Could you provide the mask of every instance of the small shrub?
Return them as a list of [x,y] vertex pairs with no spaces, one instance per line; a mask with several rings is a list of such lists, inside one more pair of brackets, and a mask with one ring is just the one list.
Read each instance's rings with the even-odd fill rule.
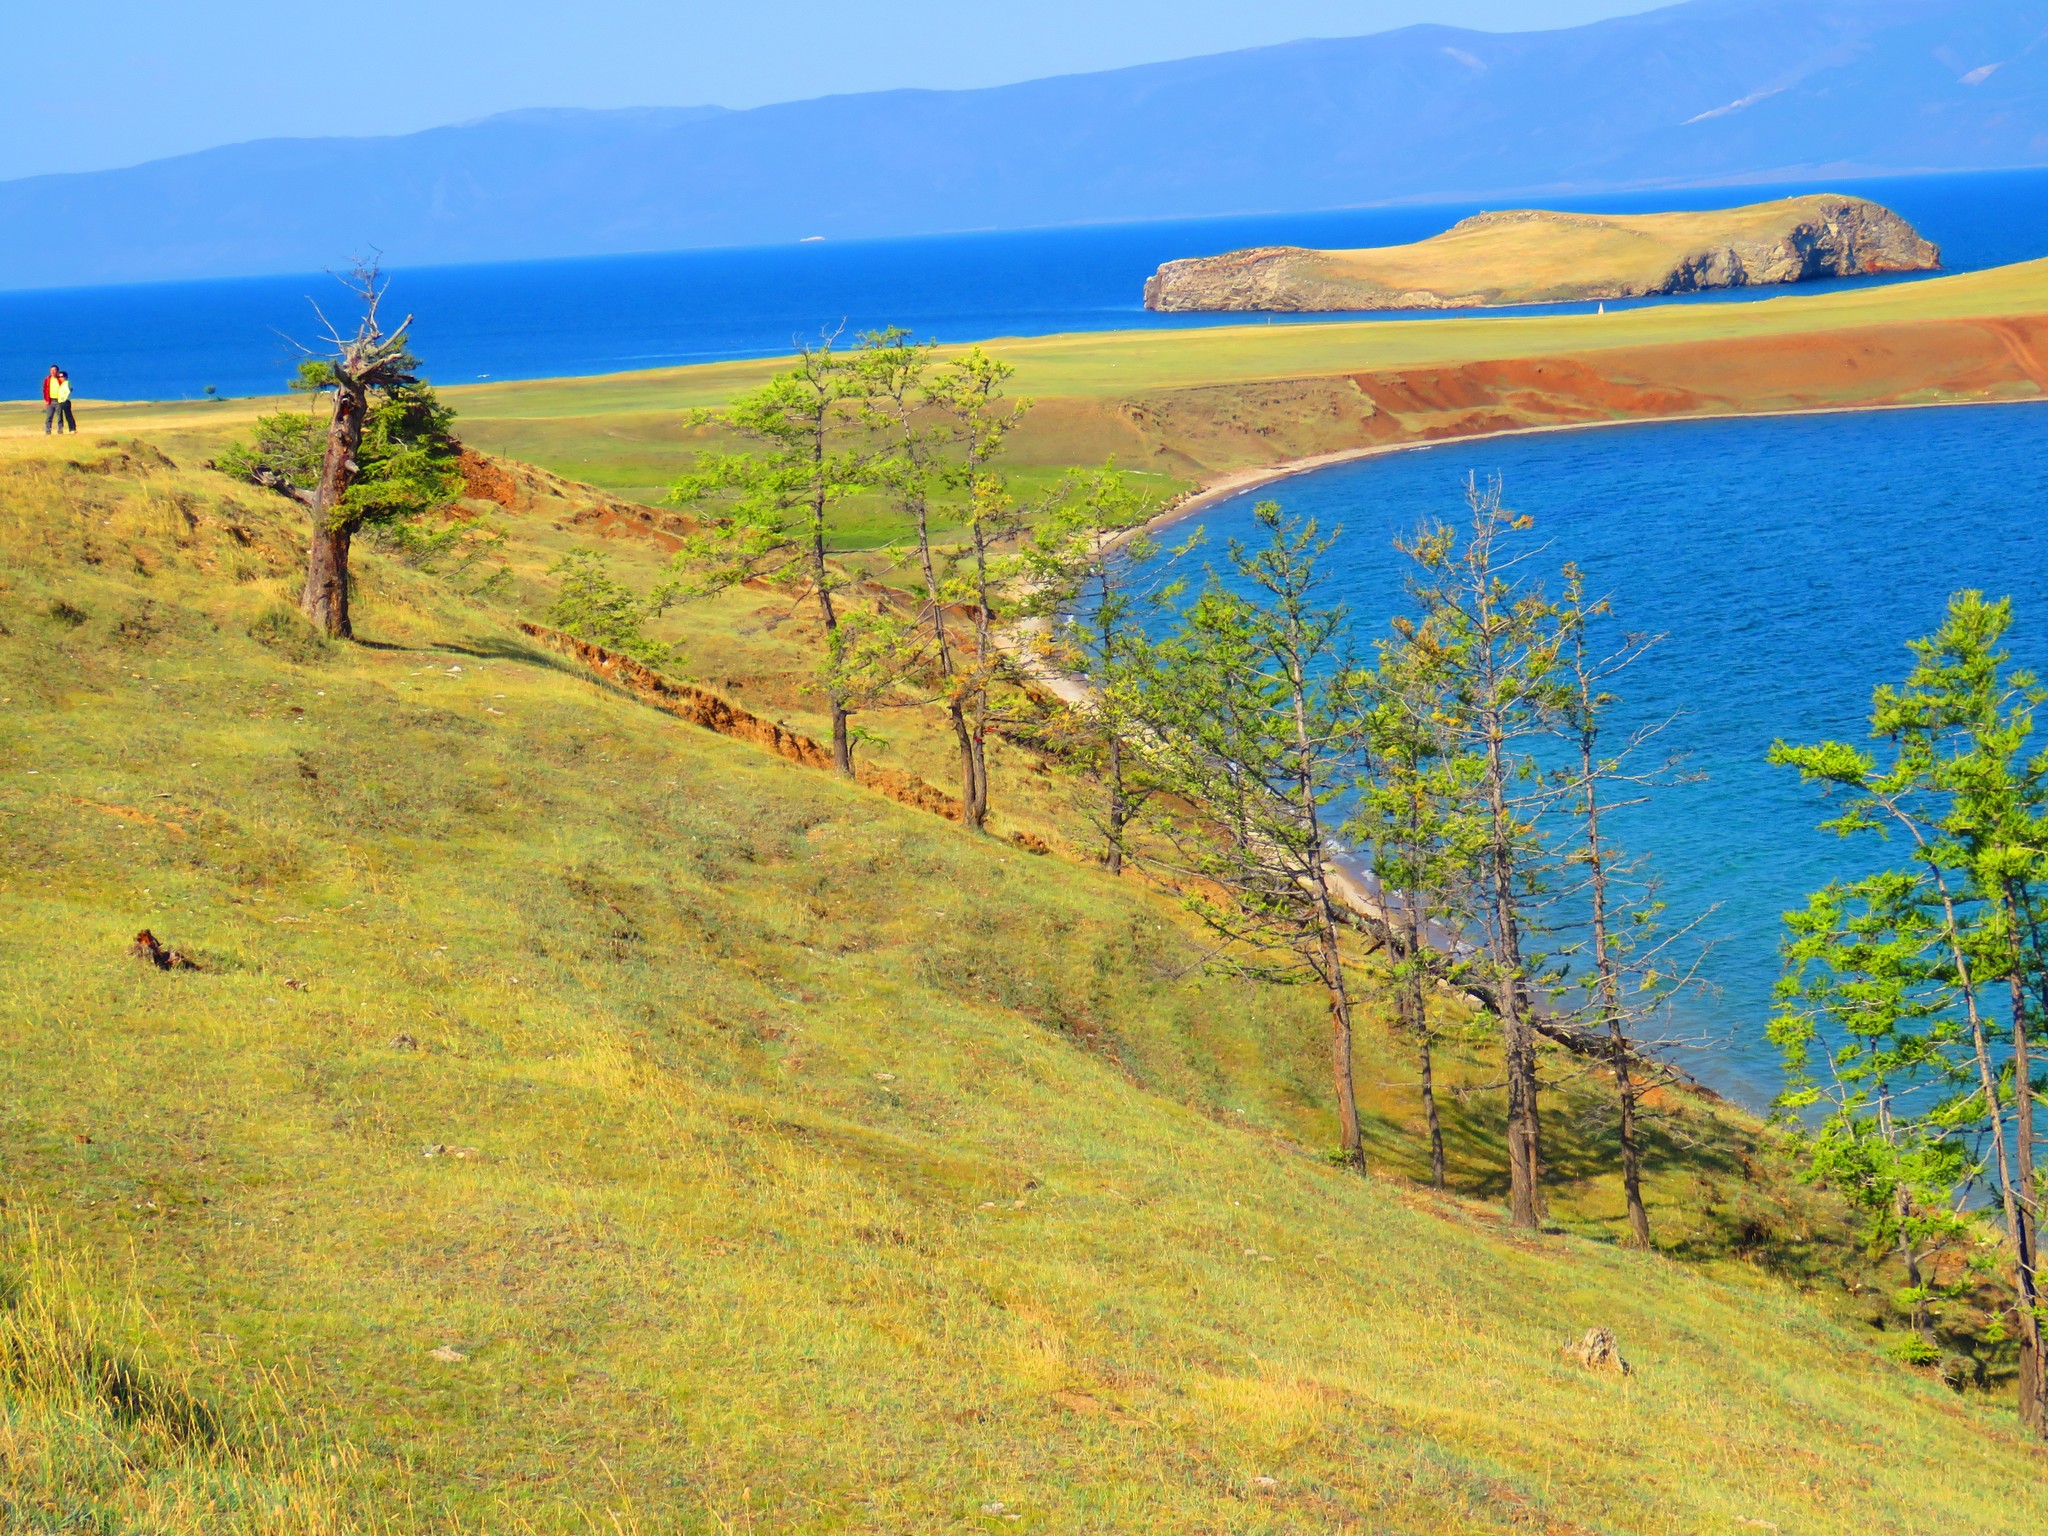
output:
[[542,613],[542,622],[565,633],[631,657],[653,667],[666,666],[672,659],[671,648],[644,635],[643,624],[662,614],[670,599],[662,589],[644,598],[611,577],[606,556],[587,548],[576,548],[551,567],[548,574],[561,578],[554,602]]
[[51,619],[70,628],[77,628],[85,624],[90,617],[87,611],[63,599],[57,599],[50,603],[46,611]]
[[1941,1360],[1942,1352],[1939,1347],[1917,1333],[1907,1333],[1901,1335],[1887,1346],[1885,1352],[1888,1357],[1905,1364],[1920,1366],[1935,1364]]
[[294,663],[310,665],[325,659],[332,649],[331,642],[311,626],[298,610],[280,602],[266,610],[253,621],[247,631],[249,637]]

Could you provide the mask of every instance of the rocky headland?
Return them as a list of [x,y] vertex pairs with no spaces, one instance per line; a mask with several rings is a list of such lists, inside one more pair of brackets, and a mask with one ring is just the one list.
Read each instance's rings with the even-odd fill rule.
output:
[[1936,270],[1940,251],[1898,214],[1871,201],[1838,195],[1814,195],[1730,209],[1656,215],[1597,215],[1534,210],[1487,212],[1463,220],[1441,235],[1407,246],[1352,250],[1263,247],[1165,263],[1145,284],[1144,305],[1154,311],[1340,311],[1456,308],[1637,297],[1843,277]]

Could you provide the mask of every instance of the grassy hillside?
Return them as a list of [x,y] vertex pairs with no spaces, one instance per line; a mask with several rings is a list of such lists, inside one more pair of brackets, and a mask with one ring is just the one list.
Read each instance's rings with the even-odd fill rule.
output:
[[[280,503],[185,466],[177,438],[0,449],[0,1145],[9,1306],[0,1343],[0,1526],[44,1532],[679,1531],[1805,1532],[2015,1530],[2041,1465],[1997,1404],[1886,1360],[1833,1273],[1845,1257],[1826,1207],[1794,1197],[1754,1126],[1701,1100],[1667,1104],[1651,1188],[1664,1254],[1619,1250],[1599,1086],[1554,1064],[1552,1231],[1515,1238],[1498,1221],[1497,1071],[1481,1036],[1449,1054],[1454,1193],[1416,1188],[1406,1046],[1365,1025],[1370,1180],[1330,1167],[1320,1011],[1301,993],[1203,977],[1199,942],[1164,895],[1057,854],[1037,857],[642,708],[518,635],[552,549],[579,535],[565,504],[512,515],[509,573],[485,596],[365,551],[357,647],[313,641],[289,613],[298,531]],[[763,695],[801,642],[738,598],[686,620],[686,666]],[[1062,771],[1018,746],[997,763],[999,806],[1079,843]],[[1635,1375],[1585,1372],[1559,1348],[1594,1324],[1615,1329]],[[201,968],[158,973],[125,953],[145,924]],[[920,770],[926,748],[909,728],[889,750]]]

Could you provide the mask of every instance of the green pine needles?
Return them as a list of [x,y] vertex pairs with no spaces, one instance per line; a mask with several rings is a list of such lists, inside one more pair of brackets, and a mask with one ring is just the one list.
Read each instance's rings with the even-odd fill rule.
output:
[[[2028,1429],[2048,1434],[2036,1249],[2041,1186],[2034,1160],[2037,1084],[2032,1063],[2048,999],[2048,759],[2033,748],[2033,712],[2044,697],[2031,673],[2012,668],[2002,642],[2011,620],[2010,603],[1966,591],[1955,596],[1937,633],[1911,643],[1913,663],[1902,683],[1874,689],[1870,749],[1837,742],[1774,746],[1771,758],[1843,798],[1824,828],[1889,849],[1892,867],[1828,885],[1787,917],[1786,970],[1770,1035],[1784,1053],[1791,1083],[1781,1108],[1800,1125],[1813,1176],[1841,1190],[1865,1215],[1873,1241],[1897,1249],[1908,1275],[1904,1300],[1920,1337],[1932,1344],[1937,1291],[1923,1271],[1945,1249],[1998,1274],[2009,1298],[2001,1327],[2016,1339],[2018,1411]],[[1999,1229],[1995,1261],[1976,1244],[1987,1219]]]

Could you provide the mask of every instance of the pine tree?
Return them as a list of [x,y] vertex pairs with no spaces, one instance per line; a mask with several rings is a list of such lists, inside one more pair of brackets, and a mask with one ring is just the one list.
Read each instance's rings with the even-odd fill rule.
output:
[[1478,962],[1501,1024],[1507,1078],[1510,1220],[1517,1227],[1535,1228],[1541,1220],[1541,1135],[1536,1018],[1539,967],[1529,950],[1531,901],[1541,884],[1546,859],[1538,818],[1548,796],[1527,741],[1549,730],[1557,708],[1560,636],[1555,605],[1518,570],[1521,558],[1506,547],[1510,536],[1530,525],[1502,505],[1499,485],[1467,486],[1468,525],[1462,533],[1440,524],[1401,544],[1413,562],[1412,589],[1420,609],[1412,651],[1442,700],[1442,720],[1451,750],[1476,758],[1483,827],[1478,860],[1479,926],[1485,949]]
[[1365,725],[1370,760],[1346,834],[1366,852],[1376,879],[1383,923],[1394,942],[1393,982],[1397,1020],[1417,1050],[1420,1090],[1434,1187],[1446,1187],[1446,1155],[1434,1083],[1435,1031],[1428,1002],[1440,986],[1457,984],[1471,968],[1474,956],[1462,935],[1471,924],[1487,820],[1481,812],[1482,760],[1461,748],[1450,726],[1442,677],[1412,620],[1397,620],[1392,638],[1380,643],[1378,667],[1369,679]]
[[1025,568],[1014,548],[1028,517],[994,462],[1030,402],[1008,400],[1003,389],[1014,368],[976,348],[946,366],[928,393],[929,406],[947,420],[960,457],[949,479],[963,497],[964,538],[941,590],[942,601],[965,605],[972,619],[971,651],[955,660],[947,705],[961,759],[963,824],[976,831],[984,829],[991,802],[985,743],[993,720],[992,690],[1004,667],[997,635],[1028,588],[1019,582]]
[[838,595],[848,581],[837,561],[848,505],[875,479],[874,461],[862,436],[858,414],[859,382],[848,359],[827,340],[803,348],[792,365],[721,411],[700,413],[696,420],[722,426],[757,444],[757,451],[704,455],[669,491],[671,504],[714,510],[724,517],[691,539],[673,563],[672,588],[679,596],[715,592],[757,575],[805,591],[814,607],[824,640],[818,679],[829,706],[835,767],[849,778],[854,773],[849,718],[861,701],[854,680],[863,674],[857,633],[846,627]]
[[1257,548],[1233,539],[1227,554],[1233,583],[1212,579],[1158,653],[1159,669],[1148,696],[1147,730],[1157,745],[1155,760],[1174,792],[1200,811],[1166,827],[1189,883],[1188,905],[1225,943],[1217,963],[1275,981],[1316,981],[1327,998],[1341,1161],[1363,1170],[1364,1160],[1352,1060],[1352,1003],[1341,937],[1345,920],[1330,878],[1329,807],[1349,790],[1359,771],[1362,747],[1357,721],[1359,669],[1347,653],[1348,615],[1315,599],[1325,582],[1320,563],[1332,544],[1311,520],[1290,519],[1268,501],[1254,512],[1267,540]]
[[1159,783],[1149,764],[1146,713],[1157,666],[1148,626],[1183,595],[1186,583],[1173,574],[1173,562],[1199,542],[1199,532],[1171,550],[1142,529],[1155,503],[1111,463],[1102,470],[1070,472],[1056,491],[1026,553],[1032,619],[1049,626],[1045,651],[1049,664],[1086,682],[1087,698],[1074,709],[1104,797],[1092,815],[1104,837],[1103,863],[1111,875],[1121,874],[1130,854],[1130,829]]
[[1587,597],[1584,574],[1567,563],[1557,617],[1562,643],[1556,722],[1570,761],[1553,776],[1562,793],[1559,808],[1572,825],[1563,864],[1581,869],[1587,939],[1580,952],[1578,1018],[1589,1026],[1579,1047],[1604,1060],[1616,1087],[1620,1163],[1631,1244],[1649,1248],[1652,1234],[1641,1188],[1646,1095],[1671,1075],[1668,1065],[1642,1051],[1637,1038],[1641,1024],[1666,1006],[1673,995],[1693,984],[1703,954],[1680,951],[1703,918],[1670,929],[1644,860],[1625,851],[1614,835],[1613,818],[1681,777],[1676,758],[1655,756],[1666,720],[1640,726],[1616,738],[1609,719],[1617,700],[1610,687],[1656,642],[1653,636],[1622,634],[1603,650],[1595,646],[1612,616],[1608,602]]
[[[1864,1206],[1897,1223],[1903,1240],[1925,1235],[1926,1216],[1961,1193],[1952,1175],[1988,1173],[2003,1231],[2011,1326],[2018,1343],[2017,1400],[2021,1424],[2048,1439],[2048,1419],[2037,1252],[2041,1191],[2034,1163],[2037,1087],[2031,1063],[2048,1011],[2048,756],[2032,754],[2033,712],[2045,696],[2030,673],[2012,669],[2002,641],[2011,620],[2010,604],[1968,590],[1952,597],[1941,629],[1911,644],[1913,663],[1903,683],[1874,689],[1870,731],[1882,754],[1842,743],[1774,746],[1771,759],[1848,798],[1842,812],[1823,825],[1845,836],[1879,838],[1904,852],[1905,862],[1881,875],[1829,886],[1792,919],[1782,1006],[1772,1029],[1796,1077],[1788,1108],[1828,1107],[1814,1141],[1816,1168],[1848,1159],[1863,1168]],[[1956,1143],[1984,1146],[1983,1158],[1955,1159]],[[1825,1081],[1811,1069],[1817,1053],[1830,1067]]]

